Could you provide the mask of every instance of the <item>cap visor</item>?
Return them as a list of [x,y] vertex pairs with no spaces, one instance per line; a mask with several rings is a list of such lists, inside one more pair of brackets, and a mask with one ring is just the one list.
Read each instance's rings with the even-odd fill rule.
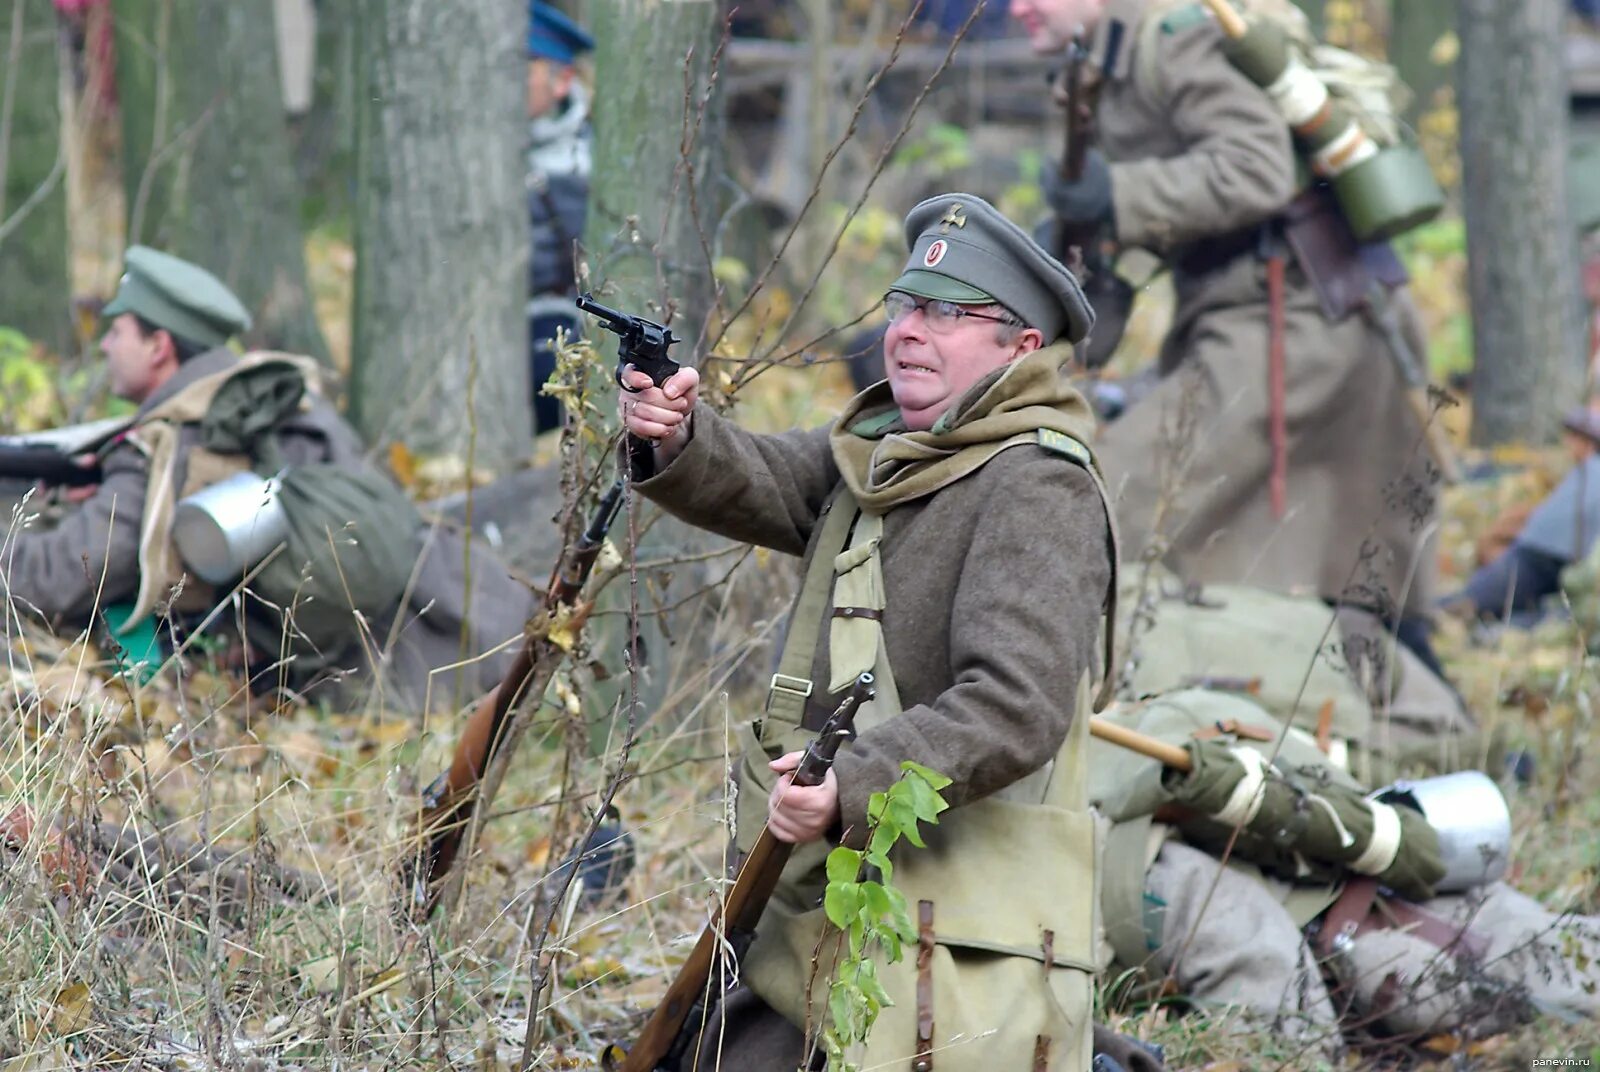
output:
[[911,269],[904,272],[889,288],[921,297],[967,304],[990,304],[996,301],[991,295],[977,288],[937,272],[919,269]]
[[100,314],[102,318],[109,319],[126,312],[132,311],[130,307],[122,301],[121,296],[117,294],[107,304],[102,307]]

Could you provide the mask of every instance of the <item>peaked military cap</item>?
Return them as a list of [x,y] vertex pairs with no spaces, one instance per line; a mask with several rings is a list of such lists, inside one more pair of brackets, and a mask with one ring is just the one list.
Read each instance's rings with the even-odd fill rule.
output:
[[527,43],[527,58],[545,58],[561,64],[571,64],[578,54],[592,50],[595,45],[594,38],[573,20],[549,4],[535,0],[529,4],[529,33]]
[[999,303],[1044,335],[1047,344],[1064,336],[1071,343],[1085,338],[1095,317],[1074,275],[1019,227],[983,199],[966,193],[947,193],[930,198],[915,206],[905,219],[905,236],[911,252],[903,272],[890,288],[922,297],[968,304]]
[[251,327],[251,316],[231,290],[207,270],[177,257],[143,246],[133,246],[125,254],[125,269],[115,296],[102,310],[106,318],[129,312],[174,335],[208,347],[220,346],[233,336]]

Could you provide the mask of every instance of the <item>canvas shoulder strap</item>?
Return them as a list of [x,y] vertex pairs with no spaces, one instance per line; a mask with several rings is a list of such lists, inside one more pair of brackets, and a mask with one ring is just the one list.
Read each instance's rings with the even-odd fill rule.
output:
[[[863,514],[847,486],[841,483],[825,509],[821,530],[807,568],[779,660],[769,688],[764,717],[786,729],[798,728],[816,684],[810,677],[824,620],[829,621],[832,687],[835,691],[861,671],[877,666],[879,700],[874,706],[880,711],[899,708],[883,701],[897,691],[882,651],[881,621],[884,597],[878,542],[881,538],[881,517]],[[1113,676],[1117,581],[1117,535],[1109,495],[1085,445],[1058,432],[1044,429],[1019,433],[1002,442],[990,457],[1014,446],[1034,445],[1079,465],[1090,475],[1101,500],[1109,528],[1108,550],[1112,574],[1105,605],[1100,686],[1091,707],[1100,711],[1110,700],[1115,684]]]

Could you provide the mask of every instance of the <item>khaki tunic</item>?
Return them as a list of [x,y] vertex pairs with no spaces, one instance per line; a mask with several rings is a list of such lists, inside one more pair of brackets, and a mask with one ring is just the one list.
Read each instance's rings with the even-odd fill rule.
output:
[[[1083,468],[1039,448],[1024,446],[1004,451],[972,475],[885,515],[881,553],[885,600],[883,638],[904,711],[862,732],[836,759],[842,826],[865,830],[868,797],[898,780],[901,760],[915,760],[954,779],[943,795],[954,808],[994,793],[1050,763],[1065,740],[1081,678],[1096,669],[1096,646],[1111,577],[1108,524],[1098,491]],[[694,413],[692,440],[659,475],[636,469],[639,490],[691,525],[808,559],[812,553],[825,503],[840,482],[825,428],[772,436],[755,436],[701,405]],[[791,1072],[800,1056],[801,1033],[742,988],[725,1001],[725,1017],[709,1029],[700,1068],[717,1068],[715,1037],[725,1040],[720,1067],[760,1072]],[[820,688],[805,708],[804,725],[817,728],[834,705]],[[828,644],[822,641],[813,660],[812,681],[829,682]]]
[[[0,570],[0,592],[16,610],[54,628],[77,630],[89,625],[99,608],[133,601],[139,590],[140,534],[150,463],[131,436],[115,444],[101,460],[104,478],[95,493],[51,529],[18,531],[5,543]],[[382,673],[388,702],[418,709],[427,697],[434,707],[454,701],[458,672],[435,675],[429,695],[429,671],[487,649],[520,632],[533,602],[527,587],[513,580],[487,547],[475,542],[471,629],[463,652],[461,625],[465,595],[463,537],[451,528],[418,533],[419,560],[409,597],[388,616],[373,624],[373,634],[384,651],[370,660],[355,645],[349,659],[356,681],[369,683],[374,672]],[[352,468],[366,466],[359,437],[326,401],[315,397],[307,411],[288,421],[276,435],[287,465],[325,462]],[[238,359],[221,347],[187,360],[138,410],[133,424],[196,381],[226,369]],[[459,672],[468,698],[497,683],[511,655],[505,653]],[[175,483],[184,486],[188,454],[200,444],[198,427],[182,428]],[[357,694],[346,689],[345,701]]]
[[[1436,512],[1418,432],[1382,333],[1358,313],[1334,323],[1325,318],[1310,284],[1291,257],[1286,276],[1286,404],[1288,443],[1288,508],[1282,520],[1273,515],[1269,494],[1268,315],[1265,263],[1249,248],[1202,272],[1181,267],[1218,240],[1275,218],[1296,194],[1296,161],[1287,126],[1263,92],[1232,67],[1220,50],[1221,32],[1209,18],[1171,31],[1145,32],[1142,21],[1173,9],[1143,0],[1110,0],[1094,56],[1103,64],[1106,30],[1112,19],[1124,22],[1123,49],[1100,86],[1096,132],[1110,166],[1118,241],[1159,254],[1172,265],[1178,307],[1160,354],[1161,384],[1102,434],[1096,449],[1115,502],[1125,552],[1132,560],[1150,544],[1155,526],[1168,541],[1167,562],[1187,580],[1244,583],[1350,601],[1389,614],[1395,606],[1422,613],[1432,603],[1433,563],[1425,528]],[[1179,455],[1188,461],[1175,496],[1163,492]],[[1149,46],[1162,50],[1153,62],[1136,54]]]

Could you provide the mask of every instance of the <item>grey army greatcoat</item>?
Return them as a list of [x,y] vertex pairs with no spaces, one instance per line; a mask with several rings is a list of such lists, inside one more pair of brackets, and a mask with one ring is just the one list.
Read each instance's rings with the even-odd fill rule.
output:
[[[1330,323],[1302,270],[1289,257],[1285,291],[1287,458],[1287,510],[1280,520],[1271,510],[1268,384],[1269,311],[1266,267],[1252,239],[1257,228],[1279,216],[1297,192],[1297,167],[1288,127],[1265,94],[1232,66],[1221,50],[1222,32],[1210,18],[1172,18],[1176,5],[1145,0],[1109,0],[1091,59],[1103,66],[1096,118],[1097,138],[1110,165],[1117,241],[1161,255],[1171,267],[1178,306],[1159,355],[1160,385],[1103,433],[1095,446],[1116,506],[1125,552],[1132,561],[1148,546],[1159,523],[1169,564],[1190,582],[1234,582],[1351,601],[1384,612],[1419,612],[1431,605],[1433,566],[1428,524],[1435,510],[1418,425],[1406,407],[1404,388],[1380,330],[1358,312]],[[1121,40],[1107,68],[1107,42]]]

